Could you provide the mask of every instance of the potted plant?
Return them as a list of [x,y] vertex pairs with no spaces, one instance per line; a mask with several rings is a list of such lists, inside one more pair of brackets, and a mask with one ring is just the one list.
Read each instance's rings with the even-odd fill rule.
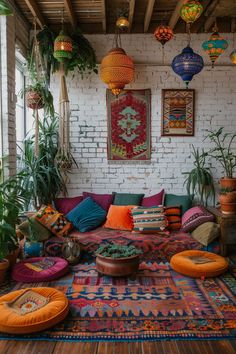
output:
[[223,213],[228,214],[235,214],[236,212],[236,190],[231,189],[233,188],[226,187],[222,187],[220,190],[219,200],[221,205],[221,209]]
[[32,110],[40,109],[44,108],[46,114],[54,115],[54,112],[53,97],[47,86],[46,86],[35,79],[35,80],[28,85],[27,85],[23,91],[21,91],[21,96],[25,95],[26,105],[29,108],[34,109]]
[[213,199],[213,204],[215,204],[215,191],[213,177],[209,167],[205,167],[207,154],[202,148],[202,153],[200,153],[198,148],[196,148],[192,145],[193,150],[191,153],[194,158],[194,168],[189,172],[182,173],[188,176],[185,181],[187,192],[190,197],[196,196],[198,202],[202,205],[208,205],[209,198]]
[[106,244],[108,245],[103,245],[98,248],[96,252],[96,265],[98,272],[106,275],[117,276],[126,276],[133,273],[138,271],[139,265],[139,255],[143,252],[132,245]]

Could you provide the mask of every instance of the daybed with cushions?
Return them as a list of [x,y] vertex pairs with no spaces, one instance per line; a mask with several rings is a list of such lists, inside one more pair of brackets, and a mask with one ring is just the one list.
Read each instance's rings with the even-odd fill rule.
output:
[[[179,196],[171,194],[164,195],[164,189],[160,193],[146,197],[142,194],[121,193],[105,194],[99,194],[84,192],[82,196],[70,198],[60,198],[55,201],[54,207],[50,206],[44,207],[29,219],[35,223],[44,226],[46,235],[40,230],[40,240],[44,241],[46,256],[60,256],[62,245],[65,238],[72,238],[80,243],[86,252],[95,252],[99,244],[107,242],[113,242],[121,244],[133,244],[144,251],[143,257],[150,260],[158,255],[160,260],[164,258],[170,259],[172,255],[184,250],[195,249],[205,249],[218,253],[219,249],[218,244],[212,242],[219,234],[218,226],[214,222],[214,216],[202,207],[192,207],[191,199],[187,196]],[[24,225],[18,226],[21,233],[27,237],[31,231]],[[48,236],[49,230],[52,237],[45,241]]]

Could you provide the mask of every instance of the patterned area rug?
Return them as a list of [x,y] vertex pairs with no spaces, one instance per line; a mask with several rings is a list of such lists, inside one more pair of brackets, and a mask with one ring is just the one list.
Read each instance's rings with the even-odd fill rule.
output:
[[64,292],[70,300],[70,312],[66,320],[47,331],[27,336],[20,336],[0,334],[0,339],[38,340],[69,341],[91,340],[102,341],[142,340],[191,339],[207,340],[211,339],[236,338],[236,309],[235,302],[236,280],[232,274],[228,273],[216,278],[203,280],[185,277],[171,270],[168,261],[142,261],[138,274],[125,278],[113,278],[106,276],[101,276],[97,273],[94,260],[89,261],[83,259],[79,265],[73,267],[73,272],[57,281],[41,284],[26,284],[20,283],[7,285],[0,290],[2,294],[12,290],[35,286],[51,286]]

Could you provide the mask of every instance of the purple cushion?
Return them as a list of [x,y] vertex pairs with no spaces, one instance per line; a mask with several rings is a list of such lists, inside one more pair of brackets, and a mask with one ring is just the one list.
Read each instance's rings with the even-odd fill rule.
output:
[[194,230],[195,228],[204,223],[210,221],[214,221],[214,215],[213,215],[203,207],[201,206],[196,206],[191,208],[185,212],[182,218],[182,230],[186,232],[190,232]]
[[54,257],[34,257],[36,258],[31,258],[24,260],[17,264],[13,267],[12,276],[13,279],[20,282],[38,282],[51,281],[61,277],[67,273],[69,269],[68,262],[62,258]]
[[164,189],[159,192],[159,193],[149,197],[145,197],[142,199],[142,203],[141,206],[147,207],[151,207],[154,206],[163,205],[164,195]]
[[98,194],[87,192],[83,192],[83,199],[90,197],[99,205],[105,210],[108,211],[111,204],[112,204],[114,197],[114,195],[112,194]]
[[54,200],[56,210],[65,215],[66,214],[70,212],[75,207],[83,200],[83,196],[76,196],[78,197],[64,198],[58,198]]

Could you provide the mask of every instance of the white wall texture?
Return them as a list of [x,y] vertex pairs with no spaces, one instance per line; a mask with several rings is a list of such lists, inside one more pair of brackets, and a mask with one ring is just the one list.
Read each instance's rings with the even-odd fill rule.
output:
[[[203,71],[194,78],[190,84],[190,88],[195,89],[195,137],[161,137],[161,89],[167,89],[184,88],[184,83],[171,69],[170,64],[172,60],[187,44],[187,35],[183,34],[176,35],[174,39],[165,45],[164,56],[162,52],[161,46],[154,38],[152,34],[132,34],[130,35],[122,35],[122,46],[133,59],[136,64],[135,81],[126,88],[140,89],[151,88],[151,134],[152,153],[150,162],[108,162],[107,157],[107,126],[106,103],[106,87],[96,74],[86,75],[82,78],[77,72],[67,77],[67,81],[71,111],[71,137],[72,151],[78,165],[69,176],[68,190],[70,196],[75,196],[86,190],[100,193],[116,191],[131,192],[143,192],[148,195],[159,191],[162,187],[168,192],[179,194],[187,193],[183,184],[185,177],[182,172],[191,170],[193,166],[190,154],[191,144],[208,149],[211,145],[205,138],[207,134],[206,129],[216,129],[224,125],[226,131],[236,132],[236,66],[232,66],[229,57],[235,45],[233,41],[233,34],[223,34],[224,38],[230,42],[227,50],[218,60],[214,69],[212,69],[208,58],[201,48],[201,43],[209,38],[209,34],[202,34],[192,35],[191,46],[195,51],[203,56],[206,65]],[[96,51],[98,63],[112,47],[113,35],[88,35],[87,37]],[[55,106],[57,106],[59,90],[59,81],[56,75],[52,81],[52,89],[55,99]],[[210,161],[216,182],[222,175],[222,169],[215,162]]]

